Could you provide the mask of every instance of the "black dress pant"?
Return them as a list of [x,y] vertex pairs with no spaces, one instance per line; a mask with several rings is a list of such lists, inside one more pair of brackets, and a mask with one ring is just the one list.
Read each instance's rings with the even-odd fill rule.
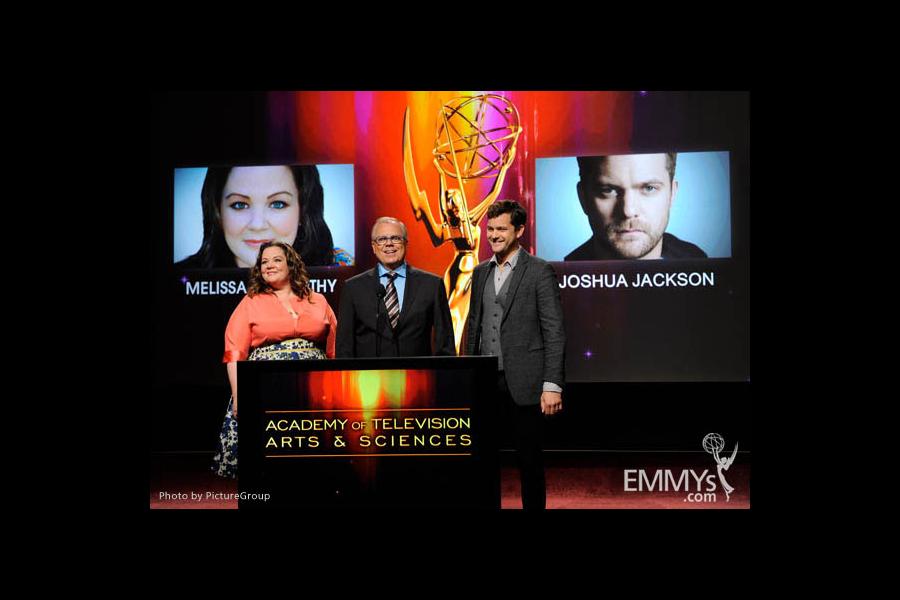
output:
[[509,391],[504,371],[498,371],[498,384],[501,421],[506,439],[513,444],[516,450],[517,462],[520,474],[523,510],[543,510],[546,506],[546,495],[543,456],[544,418],[539,404],[526,406],[521,406],[515,403]]

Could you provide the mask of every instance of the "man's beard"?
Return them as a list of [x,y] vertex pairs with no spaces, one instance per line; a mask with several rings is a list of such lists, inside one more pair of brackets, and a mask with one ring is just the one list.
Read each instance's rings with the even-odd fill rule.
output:
[[[649,223],[639,219],[630,219],[632,220],[614,222],[602,227],[601,232],[601,238],[606,245],[622,258],[629,259],[640,259],[653,250],[657,245],[662,237],[664,229],[656,232]],[[626,241],[617,236],[627,230],[631,230],[639,234],[636,239]]]

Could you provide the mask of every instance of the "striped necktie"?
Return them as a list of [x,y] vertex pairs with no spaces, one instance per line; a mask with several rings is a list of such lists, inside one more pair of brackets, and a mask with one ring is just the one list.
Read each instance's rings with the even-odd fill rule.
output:
[[400,308],[397,291],[393,281],[397,277],[397,273],[391,272],[393,273],[387,273],[388,281],[386,288],[386,292],[385,303],[392,328],[396,328],[399,317]]

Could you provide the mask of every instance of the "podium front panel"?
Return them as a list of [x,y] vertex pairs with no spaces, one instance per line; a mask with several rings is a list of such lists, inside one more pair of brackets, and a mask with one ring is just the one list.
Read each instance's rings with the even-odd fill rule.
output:
[[499,509],[499,472],[497,448],[496,357],[437,357],[427,358],[357,359],[241,362],[238,366],[239,398],[239,505],[242,510],[297,507],[356,508],[443,508]]

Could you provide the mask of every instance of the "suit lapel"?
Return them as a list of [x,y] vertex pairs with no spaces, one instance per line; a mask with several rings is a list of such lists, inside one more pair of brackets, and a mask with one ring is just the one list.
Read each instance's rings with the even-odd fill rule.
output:
[[407,263],[407,270],[403,301],[401,307],[400,315],[397,325],[398,331],[405,320],[405,316],[408,312],[409,307],[412,306],[416,292],[418,291],[418,276],[414,269]]
[[530,262],[529,257],[523,248],[520,248],[517,266],[512,273],[509,287],[507,291],[507,300],[501,320],[501,325],[506,319],[515,297],[516,292],[525,274]]
[[475,312],[474,317],[476,325],[480,322],[483,301],[484,283],[487,279],[486,274],[489,270],[489,268],[475,269],[474,273],[471,294],[470,309],[473,305],[475,308]]
[[480,329],[481,315],[483,300],[483,286],[482,282],[484,278],[482,275],[483,268],[478,268],[481,266],[477,264],[473,271],[473,275],[470,288],[469,311],[467,318],[465,336],[465,345],[461,350],[467,354],[472,353],[477,354],[480,341]]

